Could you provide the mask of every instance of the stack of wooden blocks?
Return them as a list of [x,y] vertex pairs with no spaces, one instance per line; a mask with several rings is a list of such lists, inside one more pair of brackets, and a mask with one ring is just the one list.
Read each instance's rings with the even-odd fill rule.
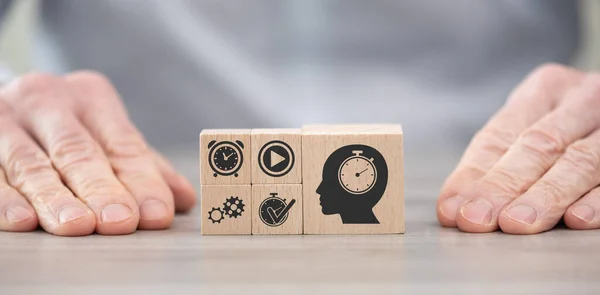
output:
[[310,125],[301,129],[203,130],[200,135],[201,208],[202,214],[201,231],[203,235],[342,234],[387,234],[404,232],[403,159],[403,133],[400,125]]

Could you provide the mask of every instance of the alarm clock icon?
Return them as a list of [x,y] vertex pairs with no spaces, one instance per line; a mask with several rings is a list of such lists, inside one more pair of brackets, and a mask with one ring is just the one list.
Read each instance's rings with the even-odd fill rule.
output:
[[352,151],[353,155],[344,160],[340,166],[338,172],[338,179],[341,186],[348,192],[352,194],[363,194],[369,191],[375,185],[377,178],[377,169],[372,158],[367,158],[361,155],[364,152],[361,150]]
[[217,143],[217,141],[213,139],[208,145],[209,150],[208,156],[208,160],[210,167],[214,172],[213,176],[216,177],[219,175],[224,176],[228,176],[233,175],[238,178],[238,172],[242,166],[243,162],[243,152],[244,146],[242,142],[238,140],[234,142],[230,141],[222,141]]

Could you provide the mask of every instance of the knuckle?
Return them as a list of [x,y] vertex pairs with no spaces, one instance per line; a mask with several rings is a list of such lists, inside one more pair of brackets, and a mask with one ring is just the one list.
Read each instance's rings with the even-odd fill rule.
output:
[[591,146],[582,141],[577,141],[570,146],[565,153],[562,158],[563,161],[567,162],[576,173],[581,176],[592,177],[597,178],[598,171],[600,163],[600,157],[595,149]]
[[531,128],[524,131],[520,136],[519,141],[520,145],[535,156],[547,159],[555,156],[564,152],[565,146],[564,142],[558,136],[551,134],[551,131],[544,130],[536,128]]
[[552,63],[548,63],[540,66],[533,70],[526,81],[534,88],[541,89],[554,89],[558,85],[564,84],[562,82],[572,75],[575,71],[568,67],[560,64]]
[[109,80],[106,76],[99,72],[92,70],[82,70],[71,73],[67,78],[72,81],[77,82],[88,84],[96,84],[103,85],[110,84]]
[[81,198],[92,202],[100,199],[104,201],[106,200],[107,196],[111,196],[113,198],[120,195],[124,195],[123,189],[116,188],[115,184],[110,181],[106,180],[102,180],[97,178],[89,178],[81,183],[81,194],[79,194]]
[[456,171],[463,175],[465,175],[469,177],[469,179],[475,179],[480,177],[488,172],[488,170],[486,169],[481,165],[477,162],[470,162],[472,163],[468,163],[463,167],[462,167],[460,171]]
[[87,88],[97,88],[95,87],[103,88],[107,88],[112,86],[111,82],[106,76],[99,72],[91,70],[80,70],[82,71],[77,71],[70,74],[65,77],[67,81],[76,85],[80,87]]
[[127,194],[125,190],[112,174],[108,175],[103,173],[96,173],[100,169],[95,169],[93,165],[86,165],[83,171],[78,171],[78,176],[70,178],[69,185],[72,189],[80,198],[88,200],[99,198],[105,199],[110,196],[122,195]]
[[64,81],[58,77],[43,73],[29,73],[17,79],[7,86],[5,92],[3,92],[2,98],[12,109],[17,116],[35,117],[39,114],[52,109],[61,109],[70,107],[70,102],[64,92]]
[[517,175],[499,167],[493,170],[487,178],[489,184],[513,199],[518,196],[524,193],[526,187],[522,178]]
[[474,136],[473,141],[473,145],[483,150],[494,154],[500,156],[506,153],[506,152],[515,140],[515,136],[506,130],[496,127],[490,127],[484,129],[480,131]]
[[596,73],[591,73],[587,75],[587,76],[583,84],[586,86],[580,88],[583,92],[579,99],[582,99],[582,105],[583,105],[589,108],[596,108],[600,107],[600,74]]
[[539,199],[542,200],[540,206],[544,214],[550,211],[559,209],[567,206],[567,198],[564,197],[564,192],[562,188],[566,187],[567,184],[561,180],[556,178],[550,178],[548,179],[540,180],[539,190],[538,192],[541,197],[543,197]]
[[17,143],[13,143],[8,146],[7,153],[6,171],[8,178],[18,186],[24,183],[28,180],[32,178],[40,177],[40,175],[53,171],[52,165],[50,161],[42,151]]
[[[156,186],[161,182],[157,179],[146,170],[137,168],[147,166],[143,164],[137,165],[130,165],[131,163],[122,162],[116,162],[113,166],[115,174],[123,183],[148,183],[149,185]],[[136,162],[139,163],[139,161]]]
[[68,170],[73,167],[89,164],[93,162],[97,153],[97,148],[93,141],[82,134],[70,131],[66,131],[56,137],[54,143],[51,145],[49,150],[50,156],[57,168],[63,171]]
[[497,202],[506,203],[515,199],[524,192],[523,186],[520,180],[515,176],[503,170],[497,170],[494,174],[490,174],[481,180],[481,182],[474,187],[472,192],[473,196],[482,197],[491,197],[497,200]]
[[550,81],[558,77],[565,75],[565,73],[571,72],[571,69],[564,65],[556,63],[546,63],[541,65],[534,69],[531,73],[531,77],[538,80],[545,81]]
[[111,158],[132,158],[146,155],[150,151],[147,145],[139,133],[132,130],[126,131],[125,129],[123,134],[111,137],[106,140],[105,145],[107,155]]
[[45,73],[33,72],[35,73],[29,73],[15,80],[13,87],[20,95],[20,96],[25,98],[30,97],[36,96],[36,94],[43,94],[53,92],[57,84],[60,80],[59,78]]
[[34,191],[31,195],[30,199],[31,203],[34,207],[43,211],[47,211],[52,212],[61,207],[66,201],[70,200],[74,197],[64,189],[59,188],[50,186],[45,188]]
[[550,97],[556,96],[560,97],[566,89],[565,87],[575,83],[583,77],[584,73],[566,66],[554,63],[548,63],[540,66],[533,70],[524,80],[519,87],[522,91],[518,92],[521,95],[511,95],[509,101],[526,99],[524,100],[532,100],[547,99]]

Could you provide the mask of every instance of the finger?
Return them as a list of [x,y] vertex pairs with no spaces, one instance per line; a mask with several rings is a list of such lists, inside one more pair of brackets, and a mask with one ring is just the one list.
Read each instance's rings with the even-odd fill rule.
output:
[[600,77],[591,75],[582,82],[580,87],[574,89],[567,94],[562,106],[544,117],[532,126],[521,133],[515,143],[489,172],[465,191],[460,194],[470,200],[460,208],[460,213],[457,217],[457,225],[461,230],[471,232],[488,232],[498,230],[497,217],[504,206],[522,194],[541,178],[544,174],[564,152],[567,147],[576,140],[585,137],[598,127],[598,112],[590,111],[590,107],[600,106]]
[[0,213],[3,213],[0,217],[0,231],[5,231],[22,232],[35,230],[38,225],[38,219],[33,207],[29,203],[20,193],[9,185],[8,184],[4,173],[2,169],[0,169]]
[[90,72],[78,72],[65,77],[75,98],[83,108],[78,109],[79,117],[92,135],[99,143],[108,158],[117,177],[135,198],[139,207],[140,216],[139,229],[162,229],[167,228],[171,225],[174,215],[174,204],[173,195],[158,169],[142,135],[131,123],[117,94],[107,80],[98,74]]
[[587,193],[580,199],[570,206],[564,216],[565,223],[569,228],[582,230],[589,229],[596,229],[600,228],[600,211],[600,187],[597,187]]
[[177,172],[166,158],[158,152],[152,149],[151,154],[163,177],[173,192],[176,210],[180,212],[186,212],[194,207],[196,200],[196,194],[194,188],[188,180],[182,175]]
[[572,84],[576,84],[585,74],[560,65],[545,65],[530,74],[512,93],[504,106],[474,137],[454,172],[447,179],[438,198],[437,211],[438,220],[442,226],[456,226],[456,216],[461,205],[469,199],[457,194],[471,185],[476,180],[480,178],[491,169],[515,141],[520,133],[548,113],[552,111]]
[[13,99],[16,112],[26,130],[36,138],[40,145],[47,153],[52,163],[64,182],[76,196],[80,199],[95,213],[96,220],[96,232],[103,234],[127,234],[135,231],[138,223],[138,213],[135,201],[114,175],[112,169],[102,151],[74,115],[72,110],[66,110],[60,102],[70,100],[69,95],[65,87],[65,82],[57,78],[47,78],[53,80],[42,87],[26,86],[10,94],[19,96],[30,102],[36,102],[30,105],[30,109],[24,111],[19,101]]
[[[73,196],[72,192],[64,186],[58,174],[54,169],[50,161],[44,152],[37,145],[19,126],[6,116],[0,114],[0,166],[6,173],[6,177],[10,186],[16,189],[24,196],[35,209],[39,222],[43,229],[52,234],[70,236],[87,235],[93,233],[95,226],[95,217],[93,212],[79,200]],[[3,106],[0,102],[0,110]]]
[[530,234],[542,232],[551,229],[558,223],[565,213],[567,208],[582,196],[600,183],[600,153],[597,148],[600,144],[600,130],[594,132],[588,137],[572,144],[562,156],[558,159],[553,167],[524,194],[512,202],[503,209],[499,217],[499,225],[504,232],[518,234]]

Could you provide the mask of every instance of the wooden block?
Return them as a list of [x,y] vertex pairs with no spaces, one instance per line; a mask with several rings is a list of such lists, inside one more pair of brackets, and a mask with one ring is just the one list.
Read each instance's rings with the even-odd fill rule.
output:
[[298,184],[302,183],[301,162],[302,164],[301,147],[301,129],[254,129],[251,136],[252,156],[252,184],[270,184],[275,183],[294,184]]
[[252,201],[251,194],[252,190],[250,185],[203,185],[201,188],[201,211],[202,215],[201,226],[201,233],[204,235],[250,235],[252,230],[251,222],[252,218]]
[[250,153],[251,149],[250,130],[240,129],[223,129],[221,130],[203,130],[200,134],[200,166],[201,184],[215,185],[238,184],[251,184],[251,160]]
[[252,185],[252,234],[266,234],[270,235],[281,234],[302,234],[303,230],[302,205],[302,184],[270,184],[268,185]]
[[403,133],[400,125],[314,125],[304,127],[302,147],[303,160],[304,234],[357,234],[404,233],[403,158]]

